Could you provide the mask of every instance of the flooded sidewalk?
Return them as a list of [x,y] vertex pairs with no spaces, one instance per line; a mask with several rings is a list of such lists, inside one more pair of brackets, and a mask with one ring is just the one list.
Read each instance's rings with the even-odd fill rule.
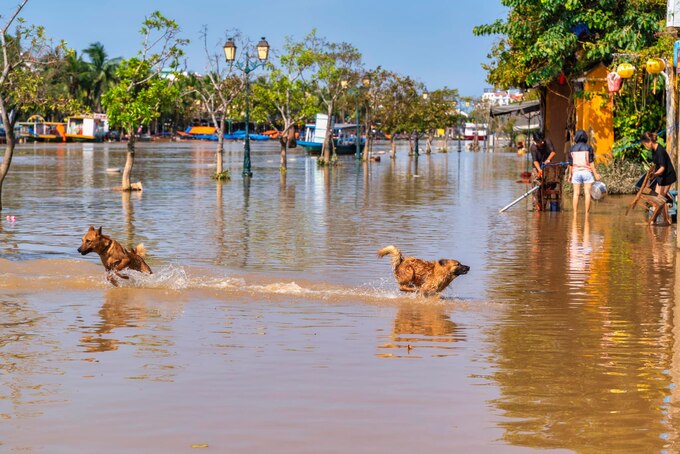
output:
[[[211,143],[142,144],[133,174],[144,183],[144,193],[126,194],[111,191],[121,175],[105,171],[123,164],[125,145],[33,145],[20,148],[4,186],[0,249],[0,451],[60,453],[123,452],[191,452],[206,445],[213,452],[354,453],[465,452],[674,452],[678,450],[679,312],[674,299],[679,282],[674,228],[647,227],[642,210],[624,217],[629,198],[608,197],[595,204],[588,220],[567,212],[530,213],[527,199],[501,215],[498,210],[528,190],[516,182],[528,159],[514,154],[455,152],[410,157],[400,148],[396,159],[367,164],[343,157],[339,168],[325,169],[299,151],[290,157],[287,176],[279,175],[277,146],[259,144],[253,148],[253,179],[246,183],[240,176],[241,144],[230,144],[224,158],[235,178],[218,186],[210,178],[214,157]],[[458,277],[438,300],[399,293],[388,259],[378,259],[376,251],[389,244],[424,259],[452,258],[472,267],[468,275]],[[91,223],[125,245],[145,243],[153,276],[134,275],[122,288],[111,288],[97,255],[79,256],[80,239]]]

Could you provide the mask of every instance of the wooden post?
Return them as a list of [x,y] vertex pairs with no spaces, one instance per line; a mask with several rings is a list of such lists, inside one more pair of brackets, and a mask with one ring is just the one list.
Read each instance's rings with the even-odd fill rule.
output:
[[[677,131],[678,113],[678,94],[676,85],[677,81],[676,68],[676,55],[677,41],[674,50],[674,54],[670,62],[667,62],[666,72],[667,126],[667,149],[671,158],[671,162],[674,162],[677,170],[680,166],[680,154],[678,151],[678,144],[680,136]],[[675,34],[680,26],[680,0],[667,0],[667,9],[666,28],[667,32]],[[680,249],[680,235],[676,235],[676,246]]]
[[666,127],[666,148],[670,155],[672,162],[676,162],[678,156],[677,143],[677,128],[676,124],[678,117],[678,99],[676,87],[676,78],[675,69],[671,63],[667,65],[666,72],[666,112],[667,116]]

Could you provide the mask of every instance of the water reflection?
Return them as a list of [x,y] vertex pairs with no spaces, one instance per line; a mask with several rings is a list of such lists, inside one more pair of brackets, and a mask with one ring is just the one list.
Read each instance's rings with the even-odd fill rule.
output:
[[218,265],[224,265],[226,256],[226,246],[225,223],[224,205],[223,196],[223,184],[220,182],[216,182],[215,189],[215,215],[212,227],[214,229],[215,247],[215,258],[214,263]]
[[491,333],[493,372],[488,377],[499,386],[501,396],[492,402],[506,419],[498,423],[504,430],[503,439],[515,445],[548,448],[564,447],[580,452],[586,451],[655,452],[664,448],[665,416],[661,406],[670,380],[664,371],[669,367],[670,345],[668,337],[662,334],[669,329],[667,313],[673,302],[672,286],[674,270],[666,252],[650,261],[654,248],[668,249],[673,240],[655,232],[648,236],[643,227],[592,215],[589,220],[570,220],[568,216],[528,215],[529,222],[535,225],[526,236],[519,234],[514,237],[515,244],[506,246],[512,256],[512,266],[493,266],[501,281],[513,284],[491,288],[492,299],[509,302],[497,329]]
[[[139,362],[135,361],[126,371],[130,374],[126,378],[159,381],[172,381],[177,372],[178,366],[173,359],[176,354],[173,349],[175,341],[168,331],[168,323],[176,318],[181,312],[182,304],[174,298],[169,298],[166,294],[164,304],[155,303],[154,293],[130,288],[115,288],[105,291],[104,301],[98,312],[99,320],[84,327],[80,340],[80,347],[87,353],[100,353],[116,351],[126,346],[132,348]],[[98,357],[86,357],[85,361],[92,361]]]
[[[667,452],[678,452],[680,449],[680,304],[676,301],[671,307],[670,319],[672,343],[672,349],[669,374],[671,379],[663,400],[662,411],[666,411],[668,416],[666,421],[666,432],[661,435],[668,441]],[[680,254],[676,254],[675,259],[675,281],[674,285],[675,295],[680,295]],[[666,231],[671,230],[666,228],[656,229],[657,231]]]
[[377,356],[389,358],[396,357],[421,358],[427,355],[434,357],[445,357],[451,355],[456,348],[453,344],[466,340],[464,332],[459,324],[452,321],[449,315],[450,308],[446,309],[443,305],[433,302],[420,302],[403,304],[398,307],[389,341],[379,346],[379,349],[395,350],[394,354],[381,352]]
[[59,362],[61,359],[59,342],[44,331],[45,318],[28,300],[6,296],[0,297],[0,309],[2,316],[0,320],[0,421],[24,417],[34,417],[40,415],[44,406],[54,403],[59,386],[51,377],[63,375]]
[[104,302],[98,312],[100,321],[87,329],[81,338],[81,345],[85,352],[102,352],[118,350],[121,340],[114,336],[114,330],[118,328],[133,328],[140,327],[146,316],[143,305],[138,302],[131,301],[127,292],[119,292],[114,289],[107,291]]

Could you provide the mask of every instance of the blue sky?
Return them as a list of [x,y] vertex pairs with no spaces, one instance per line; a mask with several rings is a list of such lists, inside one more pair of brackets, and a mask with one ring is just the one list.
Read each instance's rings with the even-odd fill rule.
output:
[[265,35],[272,48],[280,48],[286,36],[300,39],[314,28],[329,40],[350,42],[362,52],[366,68],[379,66],[415,78],[431,89],[447,86],[459,89],[462,95],[479,96],[488,85],[485,81],[485,73],[481,67],[496,37],[473,37],[472,27],[506,17],[506,10],[498,0],[363,0],[260,0],[256,1],[196,0],[117,0],[81,1],[29,0],[22,16],[30,23],[45,25],[49,37],[64,40],[79,53],[92,42],[102,41],[110,57],[131,57],[140,47],[139,27],[145,16],[156,9],[177,21],[182,28],[183,36],[193,41],[186,49],[189,69],[199,72],[204,71],[206,60],[199,34],[203,25],[208,26],[211,42],[222,42],[227,29],[237,29],[254,41]]

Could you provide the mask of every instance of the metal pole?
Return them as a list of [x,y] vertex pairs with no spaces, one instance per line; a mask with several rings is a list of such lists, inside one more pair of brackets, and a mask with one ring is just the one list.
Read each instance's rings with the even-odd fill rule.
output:
[[419,136],[418,131],[415,131],[414,148],[414,152],[415,156],[419,156]]
[[361,160],[361,136],[360,132],[359,111],[359,101],[358,88],[355,94],[356,96],[356,109],[355,113],[356,123],[355,146],[356,146],[355,157],[357,160]]
[[513,206],[520,201],[539,189],[540,187],[541,186],[536,186],[530,190],[509,204],[500,210],[499,209],[499,213],[503,213],[504,212],[508,209]]
[[245,83],[246,87],[245,94],[245,131],[244,152],[244,156],[242,176],[245,177],[252,177],[250,153],[249,121],[249,74],[250,70],[249,65],[249,57],[246,53],[245,78]]
[[461,140],[461,136],[463,132],[463,128],[462,130],[460,119],[459,121],[458,130],[458,152],[461,152],[462,150],[461,145],[462,147]]

